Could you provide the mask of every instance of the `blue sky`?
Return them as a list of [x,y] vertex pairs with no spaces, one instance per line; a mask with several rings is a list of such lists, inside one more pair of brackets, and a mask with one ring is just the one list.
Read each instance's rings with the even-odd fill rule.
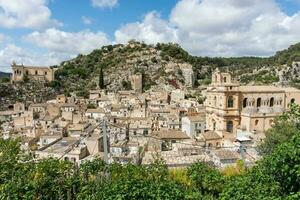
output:
[[138,0],[11,0],[0,0],[0,71],[11,71],[9,66],[12,61],[32,65],[51,65],[58,64],[62,61],[74,57],[80,53],[86,54],[96,48],[113,43],[126,43],[129,39],[134,39],[148,43],[165,42],[174,42],[178,43],[191,54],[202,56],[268,56],[283,48],[300,41],[300,0],[159,0],[144,1]]

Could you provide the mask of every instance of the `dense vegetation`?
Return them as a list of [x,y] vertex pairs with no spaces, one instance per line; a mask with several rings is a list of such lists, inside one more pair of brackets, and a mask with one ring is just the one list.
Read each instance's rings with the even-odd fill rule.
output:
[[295,200],[300,198],[300,106],[292,105],[290,110],[285,113],[276,120],[274,127],[270,130],[265,143],[263,144],[264,156],[256,165],[250,168],[245,168],[241,162],[234,168],[228,168],[223,171],[219,171],[212,165],[202,162],[196,163],[186,169],[180,169],[168,170],[162,159],[158,155],[153,164],[146,166],[136,166],[131,164],[123,166],[116,164],[107,165],[100,159],[86,162],[78,167],[70,162],[53,159],[46,159],[39,162],[34,162],[20,151],[18,140],[0,140],[0,199],[129,199],[222,199],[226,200],[235,199],[286,199]]

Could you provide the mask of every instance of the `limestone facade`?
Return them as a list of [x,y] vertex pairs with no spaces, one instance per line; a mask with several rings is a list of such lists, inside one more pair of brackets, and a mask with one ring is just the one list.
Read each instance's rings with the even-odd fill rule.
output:
[[141,93],[142,91],[142,86],[143,88],[142,81],[142,74],[134,74],[136,75],[131,75],[130,78],[131,86],[134,91],[137,92]]
[[287,109],[290,103],[300,103],[300,90],[293,88],[283,88],[272,86],[242,86],[238,83],[232,81],[231,75],[228,73],[222,73],[217,69],[212,75],[212,84],[207,88],[206,111],[207,116],[206,121],[207,130],[215,131],[221,135],[233,133],[231,134],[235,135],[238,128],[250,132],[263,132],[271,127],[275,116],[277,116]]
[[12,69],[12,73],[11,80],[12,82],[16,82],[23,81],[24,77],[26,76],[30,79],[32,79],[42,81],[50,82],[54,80],[54,74],[56,69],[47,67],[36,67],[32,66],[16,65],[15,63],[11,65]]

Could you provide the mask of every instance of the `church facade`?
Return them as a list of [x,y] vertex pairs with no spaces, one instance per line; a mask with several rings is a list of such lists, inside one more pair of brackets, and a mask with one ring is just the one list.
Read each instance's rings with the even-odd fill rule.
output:
[[268,129],[272,126],[275,117],[277,116],[287,109],[290,103],[300,103],[300,90],[293,88],[284,88],[272,86],[256,85],[258,86],[243,86],[238,83],[233,81],[231,75],[228,73],[222,73],[217,69],[212,75],[212,82],[207,89],[207,98],[205,103],[206,107],[206,125],[208,130],[214,131],[223,136],[232,134],[233,135],[237,134],[237,129],[245,130],[246,131],[256,133],[256,132],[261,133]]

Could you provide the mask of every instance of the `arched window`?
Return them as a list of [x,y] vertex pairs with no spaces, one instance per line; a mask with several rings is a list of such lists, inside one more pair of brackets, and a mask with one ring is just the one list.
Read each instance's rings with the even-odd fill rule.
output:
[[255,126],[257,126],[259,122],[259,120],[255,120]]
[[295,102],[295,99],[293,97],[290,102],[292,104],[296,103]]
[[215,95],[214,97],[214,106],[218,105],[217,104],[217,99]]
[[26,75],[30,74],[29,73],[27,69],[26,71]]
[[232,96],[229,96],[227,102],[227,106],[228,108],[232,108],[234,104],[234,100]]
[[225,76],[223,79],[223,80],[225,84],[227,80]]
[[245,98],[243,100],[243,106],[244,108],[247,107],[247,100],[249,99]]
[[215,132],[216,128],[216,123],[214,119],[213,121],[213,129]]
[[270,98],[270,107],[273,107],[274,103],[274,98],[272,98],[274,97]]
[[47,72],[45,70],[44,74],[47,75]]
[[39,74],[38,73],[38,71],[35,71],[35,75]]
[[261,98],[258,98],[256,104],[257,107],[260,107],[261,105]]
[[228,121],[227,123],[227,127],[226,128],[227,132],[228,132],[232,133],[233,131],[233,122],[232,121]]

